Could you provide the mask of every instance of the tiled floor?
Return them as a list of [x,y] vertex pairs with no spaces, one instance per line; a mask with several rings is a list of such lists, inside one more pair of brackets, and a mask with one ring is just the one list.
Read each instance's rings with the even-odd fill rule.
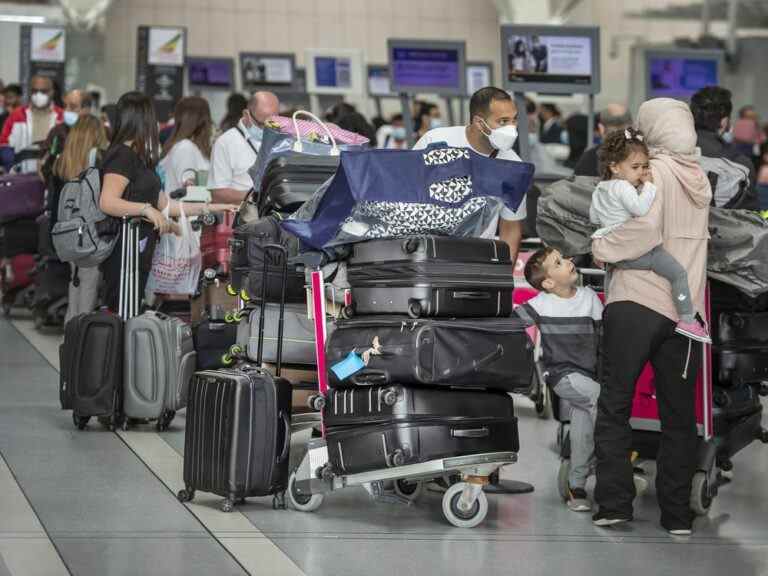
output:
[[557,498],[555,482],[554,422],[538,420],[527,401],[519,401],[522,449],[519,463],[504,471],[508,477],[533,482],[536,492],[520,496],[489,496],[490,510],[486,524],[470,531],[453,528],[442,518],[439,495],[428,493],[413,506],[372,502],[362,489],[353,488],[329,495],[317,513],[272,510],[270,499],[254,499],[227,516],[217,510],[218,498],[200,495],[191,506],[180,505],[173,494],[181,485],[184,416],[182,412],[167,433],[157,434],[152,427],[113,434],[92,423],[87,432],[74,431],[69,414],[58,410],[57,348],[61,336],[36,334],[28,321],[0,322],[0,576],[77,574],[85,576],[122,575],[223,575],[236,574],[353,576],[455,574],[711,574],[756,575],[768,573],[768,448],[756,443],[737,456],[734,481],[722,489],[708,517],[697,521],[694,537],[676,540],[660,530],[653,489],[636,503],[636,521],[620,531],[593,528],[588,516],[569,513]]

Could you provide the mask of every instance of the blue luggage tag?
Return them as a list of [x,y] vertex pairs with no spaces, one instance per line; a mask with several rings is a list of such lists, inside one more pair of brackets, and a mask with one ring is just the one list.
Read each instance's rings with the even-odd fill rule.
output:
[[353,350],[348,355],[345,359],[330,367],[339,380],[343,380],[363,369],[366,365],[361,356]]

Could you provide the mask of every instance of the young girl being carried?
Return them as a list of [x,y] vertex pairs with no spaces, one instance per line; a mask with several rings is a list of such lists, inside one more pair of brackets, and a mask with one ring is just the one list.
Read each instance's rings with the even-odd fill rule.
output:
[[[590,210],[590,221],[601,227],[594,233],[593,238],[603,237],[632,218],[646,216],[656,196],[656,188],[653,183],[649,165],[649,152],[642,133],[632,128],[611,133],[599,149],[599,161],[603,181],[599,182],[593,195]],[[673,298],[679,318],[675,331],[694,340],[711,343],[707,329],[696,319],[686,271],[675,258],[660,245],[636,259],[617,262],[615,266],[622,269],[650,270],[668,280],[672,287]]]

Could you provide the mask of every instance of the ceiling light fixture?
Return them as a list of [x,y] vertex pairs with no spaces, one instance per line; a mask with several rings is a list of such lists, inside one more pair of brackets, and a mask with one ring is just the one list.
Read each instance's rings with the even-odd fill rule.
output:
[[29,24],[42,24],[46,22],[46,18],[42,16],[21,15],[9,14],[0,14],[0,22],[20,23]]

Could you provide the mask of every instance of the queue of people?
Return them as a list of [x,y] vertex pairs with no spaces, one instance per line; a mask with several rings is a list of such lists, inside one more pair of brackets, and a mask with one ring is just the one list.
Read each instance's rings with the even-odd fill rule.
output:
[[[647,361],[654,366],[662,426],[657,485],[662,527],[676,535],[690,534],[693,520],[689,502],[696,452],[694,389],[702,343],[710,340],[703,307],[708,235],[707,222],[714,189],[697,158],[697,148],[707,157],[724,158],[743,166],[748,172],[747,187],[737,207],[757,210],[760,206],[756,185],[768,179],[763,165],[758,173],[749,155],[767,157],[753,110],[742,110],[730,140],[731,96],[728,90],[714,86],[698,92],[689,104],[671,99],[654,99],[641,105],[635,127],[627,107],[612,105],[600,114],[597,126],[598,145],[586,142],[583,118],[570,118],[563,124],[558,107],[547,104],[520,112],[507,91],[487,86],[470,97],[468,125],[444,127],[438,106],[419,102],[414,114],[418,150],[439,142],[501,160],[517,162],[518,113],[537,118],[540,143],[572,146],[568,158],[577,174],[601,177],[593,196],[593,219],[600,228],[592,240],[594,258],[611,266],[605,309],[593,291],[577,287],[575,265],[557,251],[546,247],[532,256],[525,269],[526,279],[541,294],[522,308],[519,315],[542,330],[549,386],[573,405],[571,442],[573,457],[567,505],[577,513],[593,510],[584,487],[593,467],[597,475],[595,525],[608,526],[633,520],[630,410],[636,380]],[[51,80],[36,75],[30,83],[30,102],[23,106],[13,99],[16,89],[4,91],[7,114],[0,136],[0,145],[18,151],[44,141],[43,169],[53,207],[59,189],[89,166],[99,165],[102,175],[101,210],[110,217],[141,217],[140,293],[146,285],[158,236],[173,233],[181,205],[169,193],[189,185],[202,184],[211,191],[212,203],[190,204],[184,209],[189,216],[235,210],[254,186],[248,173],[258,157],[267,119],[280,112],[280,102],[272,92],[257,92],[247,101],[232,97],[218,138],[208,102],[201,97],[185,97],[175,107],[173,128],[162,147],[152,100],[140,92],[128,92],[98,120],[93,114],[87,94],[74,89],[64,97],[65,109],[53,105]],[[68,318],[95,307],[99,284],[104,285],[105,305],[116,311],[122,262],[121,241],[99,268],[73,271]],[[382,148],[403,149],[407,139],[401,115],[379,128],[378,139],[363,116],[349,105],[339,105],[329,115],[340,127],[368,136]],[[487,233],[508,243],[514,263],[521,244],[526,208],[524,201],[516,211],[505,207]],[[598,335],[602,331],[602,378],[598,373]],[[575,327],[570,331],[550,330],[550,325]]]

